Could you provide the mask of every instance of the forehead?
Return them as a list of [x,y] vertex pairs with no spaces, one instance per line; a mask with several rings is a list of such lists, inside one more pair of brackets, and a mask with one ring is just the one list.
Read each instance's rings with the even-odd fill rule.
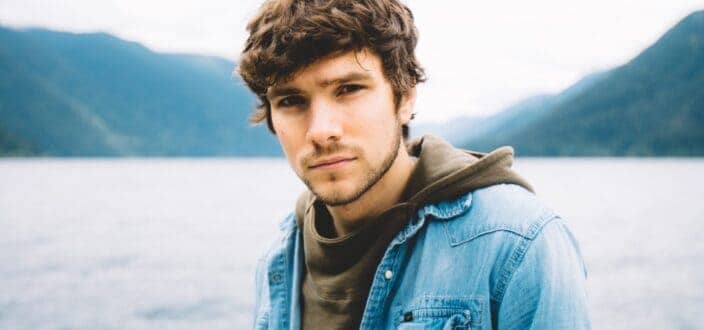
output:
[[383,79],[382,65],[379,56],[370,51],[364,49],[360,51],[352,51],[333,54],[322,58],[294,73],[291,78],[283,82],[270,87],[269,90],[302,85],[307,85],[324,87],[337,83],[341,80]]

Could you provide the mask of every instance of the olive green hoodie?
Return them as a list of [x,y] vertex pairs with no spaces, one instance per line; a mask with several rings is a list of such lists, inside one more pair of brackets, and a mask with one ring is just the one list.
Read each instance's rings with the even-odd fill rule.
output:
[[354,329],[359,327],[374,273],[388,245],[396,234],[405,226],[416,211],[425,205],[455,198],[474,190],[492,185],[504,183],[518,184],[532,191],[528,183],[510,169],[513,162],[513,148],[502,147],[488,154],[464,151],[455,148],[438,138],[427,135],[408,144],[409,155],[419,158],[399,203],[391,207],[376,218],[370,220],[362,227],[342,237],[336,237],[331,217],[326,207],[309,192],[305,192],[299,199],[296,206],[297,223],[303,234],[303,246],[305,263],[301,295],[302,329]]

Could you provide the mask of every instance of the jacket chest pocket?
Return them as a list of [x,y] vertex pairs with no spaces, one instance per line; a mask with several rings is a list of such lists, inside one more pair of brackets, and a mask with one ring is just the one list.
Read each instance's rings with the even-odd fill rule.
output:
[[396,329],[404,329],[408,330],[417,329],[467,330],[481,328],[484,300],[480,297],[473,296],[467,297],[429,296],[422,296],[412,300],[409,304],[401,305],[397,306],[393,311],[395,320],[394,325]]

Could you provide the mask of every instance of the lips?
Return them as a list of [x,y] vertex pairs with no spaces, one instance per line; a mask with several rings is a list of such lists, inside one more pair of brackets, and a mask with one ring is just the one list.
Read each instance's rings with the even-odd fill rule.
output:
[[335,168],[346,164],[354,160],[354,157],[331,157],[333,158],[328,158],[316,161],[308,167],[311,169],[324,169]]

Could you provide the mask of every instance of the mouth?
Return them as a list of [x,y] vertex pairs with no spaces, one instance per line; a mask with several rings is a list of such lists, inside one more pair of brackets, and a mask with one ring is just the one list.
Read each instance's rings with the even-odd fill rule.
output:
[[308,165],[309,169],[335,169],[346,165],[355,160],[357,158],[351,157],[332,157],[334,158],[323,159],[315,162],[309,166]]

